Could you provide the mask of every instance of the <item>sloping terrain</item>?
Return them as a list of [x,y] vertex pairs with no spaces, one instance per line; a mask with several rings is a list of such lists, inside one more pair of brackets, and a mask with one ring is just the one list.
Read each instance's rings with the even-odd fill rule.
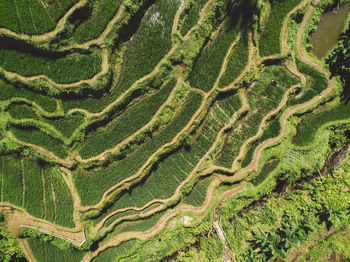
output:
[[[21,231],[20,245],[29,261],[159,261],[166,258],[171,261],[171,255],[193,244],[195,237],[211,231],[213,223],[223,244],[216,239],[218,253],[226,260],[235,257],[234,236],[229,233],[228,222],[221,227],[221,214],[227,212],[223,207],[241,194],[251,194],[258,199],[263,194],[259,191],[278,169],[285,175],[300,167],[312,173],[322,166],[331,149],[323,147],[315,148],[326,126],[348,123],[350,107],[338,99],[342,88],[338,80],[332,78],[326,67],[305,50],[305,38],[316,4],[308,0],[261,1],[194,0],[105,0],[95,1],[41,0],[29,1],[16,0],[0,3],[0,32],[0,171],[1,179],[0,208],[6,216],[6,229],[15,235]],[[240,259],[248,254],[239,251],[236,258]],[[340,116],[335,119],[329,116],[334,110]],[[230,220],[235,227],[239,222]]]

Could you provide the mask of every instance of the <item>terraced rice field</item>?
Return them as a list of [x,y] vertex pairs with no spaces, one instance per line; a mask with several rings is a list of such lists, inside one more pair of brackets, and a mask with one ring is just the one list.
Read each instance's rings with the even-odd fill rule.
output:
[[[301,121],[291,142],[291,127],[297,124],[289,119],[301,116],[334,95],[331,91],[338,86],[329,79],[329,73],[308,57],[302,46],[304,25],[300,25],[295,47],[292,53],[288,41],[288,22],[296,11],[312,7],[307,0],[287,0],[274,2],[260,32],[255,30],[259,9],[256,1],[173,0],[151,1],[110,0],[92,1],[55,0],[11,1],[0,2],[0,205],[3,210],[17,216],[19,221],[11,224],[16,232],[23,225],[45,234],[55,234],[55,238],[43,242],[43,236],[29,238],[24,243],[27,257],[42,261],[140,261],[141,245],[146,246],[158,236],[159,252],[149,253],[142,261],[159,261],[186,247],[172,245],[167,252],[162,233],[171,239],[171,229],[180,229],[184,238],[191,227],[198,225],[203,218],[215,222],[210,214],[216,206],[230,196],[246,189],[245,184],[249,179],[253,188],[262,184],[279,165],[280,158],[262,156],[268,147],[285,141],[301,146],[310,144],[318,129],[333,120],[332,114],[337,112],[339,120],[349,119],[348,105],[329,105],[329,109]],[[224,244],[217,249],[227,248]]]

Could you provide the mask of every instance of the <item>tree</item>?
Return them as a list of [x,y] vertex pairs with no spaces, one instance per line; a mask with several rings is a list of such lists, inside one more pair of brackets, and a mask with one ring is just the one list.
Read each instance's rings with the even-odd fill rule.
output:
[[350,24],[349,22],[348,29],[340,36],[338,45],[335,48],[331,53],[326,59],[326,64],[328,64],[332,76],[340,76],[341,79],[344,85],[344,96],[348,101],[350,98]]

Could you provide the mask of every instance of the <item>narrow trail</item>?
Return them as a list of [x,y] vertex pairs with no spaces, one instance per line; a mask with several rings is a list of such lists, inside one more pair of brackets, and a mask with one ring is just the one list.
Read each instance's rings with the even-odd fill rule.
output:
[[19,245],[24,253],[29,262],[36,262],[36,260],[33,255],[28,244],[26,240],[22,239],[19,239],[17,240]]

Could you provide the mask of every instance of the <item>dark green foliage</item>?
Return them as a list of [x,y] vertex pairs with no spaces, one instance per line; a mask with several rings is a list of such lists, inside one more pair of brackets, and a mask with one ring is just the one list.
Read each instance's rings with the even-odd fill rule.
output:
[[340,120],[344,120],[350,118],[350,103],[343,102],[338,105],[328,110],[323,111],[319,113],[314,114],[308,117],[303,119],[297,127],[297,134],[293,138],[293,144],[300,146],[305,146],[313,142],[315,138],[318,129],[322,126],[330,122]]
[[164,0],[162,1],[156,1],[150,8],[143,19],[137,32],[129,44],[124,59],[124,64],[121,77],[117,86],[115,87],[116,91],[116,97],[126,91],[137,79],[150,72],[151,72],[162,57],[168,52],[171,47],[171,31],[174,17],[178,9],[179,1],[173,0]]
[[239,16],[234,18],[227,18],[224,23],[221,29],[216,38],[213,42],[209,42],[206,47],[205,47],[196,61],[191,72],[190,77],[190,82],[193,87],[199,88],[207,92],[210,91],[214,84],[219,73],[225,56],[228,49],[237,36],[241,28],[242,21],[242,17]]
[[77,262],[81,261],[81,260],[84,255],[84,253],[72,247],[67,248],[62,250],[48,241],[45,241],[39,238],[29,238],[28,241],[31,250],[35,259],[39,262],[53,261],[60,262]]
[[173,79],[159,91],[145,98],[130,108],[127,108],[126,111],[119,116],[115,118],[103,128],[92,132],[86,137],[86,140],[79,152],[82,158],[88,158],[102,153],[107,149],[112,148],[123,140],[131,135],[150,121],[161,105],[166,101],[176,82],[174,79]]
[[141,221],[127,223],[127,225],[123,228],[121,232],[127,232],[134,231],[141,232],[145,232],[155,226],[159,220],[165,213],[165,211],[161,212],[160,212],[153,215],[151,217],[140,220]]
[[212,181],[211,177],[208,177],[197,183],[193,188],[189,195],[188,195],[183,199],[183,203],[198,207],[201,206],[204,202],[207,196],[207,189],[210,184],[211,180]]
[[34,102],[40,106],[45,110],[49,111],[50,112],[54,111],[56,108],[56,104],[55,100],[52,99],[43,95],[33,92],[23,87],[15,87],[8,84],[2,80],[0,80],[0,100],[7,100],[13,98],[24,98]]
[[308,82],[303,94],[298,98],[293,98],[289,101],[288,102],[289,105],[293,105],[305,103],[314,97],[318,94],[319,94],[328,87],[328,82],[324,75],[319,72],[313,68],[297,59],[296,58],[296,63],[299,71],[304,74],[308,75]]
[[24,104],[12,104],[8,111],[11,117],[15,119],[23,119],[25,118],[38,119],[37,115],[35,113],[28,105]]
[[34,161],[26,159],[23,159],[23,174],[24,180],[23,178],[24,184],[24,208],[32,215],[40,218],[44,218],[43,193],[43,189],[42,180],[44,179],[42,173],[43,171],[38,164]]
[[103,0],[99,1],[93,2],[93,10],[91,16],[84,22],[77,27],[74,36],[74,40],[79,43],[82,43],[95,38],[98,38],[102,32],[103,32],[107,25],[116,13],[122,1],[123,0]]
[[240,166],[244,167],[248,166],[252,160],[255,149],[264,141],[274,137],[278,136],[281,126],[278,118],[275,118],[270,122],[260,138],[252,143],[242,162],[242,165]]
[[181,15],[180,32],[183,36],[197,23],[201,11],[207,1],[208,0],[192,0],[189,5],[189,7],[185,9]]
[[0,23],[1,27],[3,27],[7,28],[16,32],[20,32],[21,30],[18,15],[17,17],[15,2],[12,0],[2,0],[4,1],[0,1]]
[[[229,237],[231,245],[236,251],[236,256],[237,260],[254,261],[267,261],[272,258],[274,259],[278,256],[284,258],[289,256],[288,251],[294,251],[300,249],[300,244],[311,236],[320,235],[318,232],[329,233],[329,228],[336,231],[342,228],[346,227],[350,215],[348,205],[349,194],[344,189],[348,187],[349,180],[346,171],[346,166],[330,175],[318,176],[310,180],[298,182],[299,184],[283,194],[277,193],[273,193],[264,201],[257,202],[250,206],[246,211],[232,215],[231,211],[227,208],[223,217],[233,217],[226,223],[226,233]],[[234,205],[238,205],[236,200]]]
[[237,46],[233,49],[228,61],[226,70],[225,72],[220,79],[219,83],[219,87],[224,87],[228,85],[232,82],[239,76],[246,66],[248,61],[249,51],[248,35],[247,31],[243,32],[241,38],[237,44]]
[[282,27],[284,20],[289,12],[296,6],[300,3],[300,0],[285,0],[281,1],[274,1],[272,5],[272,9],[259,42],[259,50],[261,56],[267,56],[279,53],[281,50],[280,43],[280,39]]
[[99,201],[104,191],[113,185],[119,182],[130,175],[136,172],[153,153],[164,144],[172,140],[184,127],[199,107],[201,103],[202,97],[199,93],[191,93],[185,106],[169,125],[158,133],[153,136],[151,140],[139,147],[136,151],[125,158],[107,167],[103,171],[95,172],[93,175],[87,176],[80,175],[75,177],[76,186],[81,198],[83,205],[93,204]]
[[36,128],[31,128],[33,127],[27,128],[23,127],[19,128],[12,125],[10,129],[12,132],[16,137],[18,139],[27,143],[30,143],[42,147],[51,152],[57,156],[61,158],[65,158],[67,155],[67,153],[63,145],[59,143],[59,141],[40,131]]
[[7,46],[0,45],[0,66],[9,71],[17,73],[24,76],[32,76],[44,74],[45,75],[57,83],[69,83],[79,81],[79,80],[92,78],[95,74],[101,71],[101,67],[102,59],[100,53],[92,54],[77,54],[64,56],[57,58],[53,58],[42,56],[38,56],[31,53],[26,50],[16,50],[14,45],[9,50]]
[[75,113],[64,117],[63,118],[51,119],[45,119],[45,122],[49,123],[51,125],[57,130],[64,136],[68,138],[69,137],[73,134],[73,133],[78,127],[79,126],[84,123],[84,121],[85,117],[79,113]]
[[55,214],[54,191],[53,184],[51,183],[50,174],[51,172],[49,168],[44,168],[43,171],[44,180],[43,181],[43,188],[45,200],[45,209],[44,207],[45,212],[44,216],[45,220],[47,220],[51,222],[54,222],[55,218]]
[[348,28],[340,37],[339,42],[337,46],[327,58],[326,61],[333,76],[340,76],[344,85],[344,93],[349,99],[350,89],[350,22]]
[[23,186],[22,183],[23,179],[22,174],[23,171],[21,165],[20,159],[19,159],[12,155],[2,156],[1,159],[2,186],[1,199],[4,202],[8,202],[21,207],[22,205]]
[[100,253],[97,257],[92,260],[94,262],[99,262],[114,261],[118,256],[122,256],[124,254],[135,245],[136,240],[135,239],[131,239],[133,240],[130,240],[123,242],[116,247],[112,247]]
[[73,206],[71,197],[70,192],[62,176],[61,171],[55,168],[50,168],[46,174],[45,182],[52,185],[54,205],[55,207],[55,218],[54,222],[59,225],[67,227],[74,227],[73,216]]
[[8,233],[8,229],[5,229],[5,218],[3,213],[0,213],[0,260],[6,262],[10,262],[14,261],[19,262],[23,262],[27,261],[23,252],[19,246],[18,248],[17,236],[14,235],[10,233]]
[[272,159],[270,160],[264,164],[264,165],[261,169],[261,171],[259,175],[252,180],[252,184],[253,182],[254,186],[256,186],[260,185],[268,176],[268,175],[276,169],[279,163],[279,159]]

